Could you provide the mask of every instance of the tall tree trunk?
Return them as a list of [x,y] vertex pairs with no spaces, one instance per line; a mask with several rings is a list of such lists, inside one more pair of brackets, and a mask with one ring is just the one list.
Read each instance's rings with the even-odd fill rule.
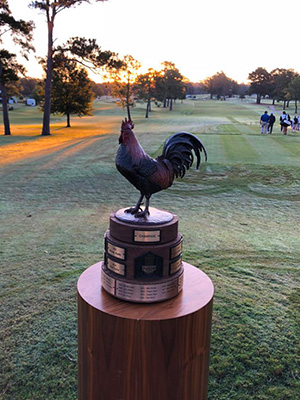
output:
[[146,111],[145,118],[148,118],[149,114],[149,110],[150,104],[149,106],[149,101],[148,99],[146,107]]
[[257,97],[256,104],[260,104],[261,102],[261,95],[259,94],[257,94]]
[[53,27],[54,17],[52,20],[48,20],[48,43],[47,66],[46,76],[45,89],[45,98],[44,107],[43,122],[42,135],[50,135],[50,123],[51,101],[51,85],[53,65]]
[[[4,135],[11,135],[10,128],[9,118],[8,113],[7,101],[7,97],[5,85],[1,80],[0,82],[0,86],[2,101],[3,115],[4,131]],[[3,66],[0,58],[0,78],[2,77],[3,71]]]
[[148,97],[147,101],[146,110],[145,118],[148,118],[149,116],[149,112],[151,112],[151,95],[152,94],[148,93]]
[[286,108],[286,100],[284,100],[283,106],[283,110],[287,109]]
[[3,118],[4,128],[4,135],[11,135],[9,119],[7,101],[7,97],[5,85],[1,82],[0,85],[1,94],[2,98]]
[[173,99],[171,98],[170,100],[169,111],[172,111],[173,107]]
[[70,122],[70,113],[69,112],[65,115],[67,115],[67,127],[71,127]]
[[129,78],[127,82],[126,97],[126,105],[128,120],[131,120],[130,107],[130,85]]
[[275,105],[275,98],[273,98],[272,105]]
[[297,107],[297,99],[295,99],[295,114],[299,113],[298,112]]
[[126,105],[127,112],[128,120],[131,120],[130,107],[128,103]]

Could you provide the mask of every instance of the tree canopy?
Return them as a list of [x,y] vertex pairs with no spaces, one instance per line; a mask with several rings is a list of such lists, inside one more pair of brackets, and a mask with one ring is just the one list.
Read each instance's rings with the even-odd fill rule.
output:
[[287,93],[290,98],[295,101],[295,113],[298,113],[298,109],[297,105],[299,100],[300,100],[300,76],[298,75],[299,76],[295,76],[290,83],[287,88]]
[[145,118],[148,118],[149,114],[151,110],[151,99],[153,98],[155,91],[155,75],[158,73],[153,69],[148,69],[147,73],[143,74],[140,74],[137,78],[135,83],[136,87],[137,94],[139,99],[142,100],[146,101],[146,111]]
[[174,63],[168,61],[162,62],[163,69],[155,75],[155,96],[158,101],[162,101],[165,108],[169,104],[170,111],[172,110],[174,101],[179,98],[184,98],[186,90],[186,86],[184,82],[184,78],[183,76],[176,67]]
[[80,116],[90,115],[92,108],[91,104],[93,98],[92,81],[89,79],[87,71],[82,67],[78,66],[77,62],[61,54],[54,57],[52,84],[52,90],[51,113],[61,113],[67,117],[67,127],[70,127],[70,118],[72,114]]
[[270,96],[275,100],[280,101],[284,101],[284,109],[285,107],[285,102],[287,99],[287,91],[288,87],[292,81],[297,75],[294,70],[290,69],[284,69],[278,68],[273,70],[272,70],[270,74],[271,84]]
[[265,68],[259,67],[258,68],[250,73],[249,74],[248,79],[251,81],[250,86],[249,93],[256,94],[257,98],[256,103],[260,105],[261,99],[261,97],[266,95],[270,93],[271,87],[271,75]]
[[219,72],[203,81],[208,93],[210,93],[211,98],[215,95],[216,95],[218,99],[222,97],[225,98],[225,96],[230,96],[238,92],[238,83],[232,79],[227,77],[225,73],[223,71]]
[[121,66],[117,68],[112,68],[109,74],[109,78],[113,80],[112,85],[112,95],[118,99],[118,104],[124,109],[126,109],[128,118],[130,121],[131,117],[130,109],[134,106],[135,102],[135,84],[137,76],[137,72],[141,66],[140,62],[135,59],[130,55],[126,55],[121,61]]
[[40,79],[29,77],[23,77],[20,82],[21,84],[21,94],[26,97],[30,97],[33,96],[36,87]]
[[97,43],[96,39],[92,38],[87,39],[83,37],[72,37],[64,44],[59,46],[55,49],[55,53],[63,53],[68,55],[68,57],[73,59],[84,67],[96,73],[100,71],[104,71],[113,69],[117,69],[123,66],[123,64],[116,53],[108,50],[102,50],[98,43]]

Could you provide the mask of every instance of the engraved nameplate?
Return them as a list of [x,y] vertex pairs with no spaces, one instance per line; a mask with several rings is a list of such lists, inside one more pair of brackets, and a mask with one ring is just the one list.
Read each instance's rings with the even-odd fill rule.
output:
[[108,254],[109,254],[113,256],[122,260],[125,260],[125,249],[120,247],[116,246],[109,242],[107,242],[107,250]]
[[134,233],[134,242],[149,242],[147,243],[154,242],[159,242],[160,240],[160,230],[152,231],[147,231],[135,230]]
[[147,285],[131,284],[126,282],[118,281],[117,279],[116,286],[116,291],[115,295],[125,300],[140,302],[154,302],[164,300],[176,296],[178,292],[178,285],[177,279],[170,282],[159,284]]
[[180,243],[171,248],[171,253],[170,258],[173,259],[180,255],[182,251],[182,246],[183,242],[181,241]]
[[125,274],[125,265],[114,261],[107,257],[107,268],[113,272],[120,275],[124,276]]
[[175,273],[181,268],[182,262],[182,258],[180,257],[179,259],[172,263],[170,263],[170,275],[171,275]]
[[116,289],[116,296],[126,300],[129,300],[140,301],[140,289],[138,285],[131,284],[126,282],[118,281],[117,280]]
[[115,279],[114,279],[110,277],[102,271],[102,284],[105,290],[111,294],[114,295],[115,293],[115,283],[116,283]]
[[104,289],[114,296],[124,300],[143,303],[151,303],[166,300],[176,296],[182,289],[183,285],[183,273],[178,277],[170,279],[166,282],[149,284],[143,283],[133,283],[116,278],[116,279],[111,278],[103,268],[102,273],[102,284]]

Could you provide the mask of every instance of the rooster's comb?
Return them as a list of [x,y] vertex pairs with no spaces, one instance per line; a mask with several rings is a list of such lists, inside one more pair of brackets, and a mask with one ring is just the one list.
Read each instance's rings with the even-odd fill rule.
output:
[[124,122],[123,120],[121,126],[121,131],[123,131],[127,129],[133,129],[134,127],[134,125],[131,119],[127,120],[127,119],[126,117]]

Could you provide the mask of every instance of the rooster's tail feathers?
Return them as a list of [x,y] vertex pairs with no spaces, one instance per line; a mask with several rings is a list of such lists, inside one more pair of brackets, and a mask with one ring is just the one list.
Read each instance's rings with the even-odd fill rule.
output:
[[197,160],[196,168],[198,169],[200,165],[201,160],[201,156],[200,152],[204,152],[206,162],[207,158],[207,153],[205,148],[201,140],[194,135],[187,132],[180,132],[173,135],[165,142],[162,155],[170,161],[173,167],[174,171],[176,177],[180,176],[182,179],[188,169],[192,166],[194,159],[192,149],[195,153]]

